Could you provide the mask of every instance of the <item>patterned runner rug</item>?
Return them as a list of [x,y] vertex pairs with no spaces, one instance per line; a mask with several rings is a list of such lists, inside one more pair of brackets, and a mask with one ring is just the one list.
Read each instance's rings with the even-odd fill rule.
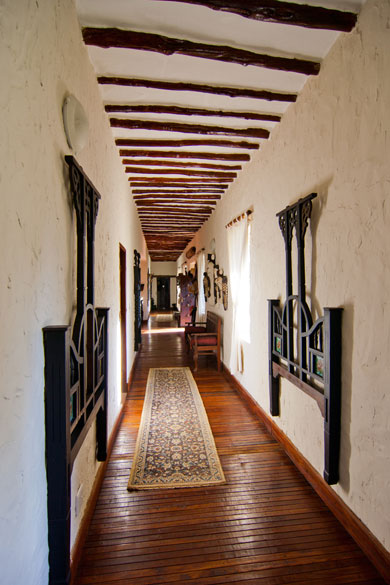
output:
[[206,486],[224,483],[225,480],[204,406],[194,379],[188,367],[177,367],[173,368],[150,368],[145,399],[135,453],[128,486],[128,490]]

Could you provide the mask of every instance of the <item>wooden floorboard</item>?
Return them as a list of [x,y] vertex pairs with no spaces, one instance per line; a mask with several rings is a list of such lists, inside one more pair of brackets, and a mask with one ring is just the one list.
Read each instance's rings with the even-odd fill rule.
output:
[[198,371],[194,376],[203,399],[227,481],[224,485],[202,488],[171,489],[127,492],[127,484],[138,431],[149,367],[192,366],[184,344],[183,333],[176,330],[174,322],[158,322],[153,316],[143,334],[143,342],[121,424],[87,536],[74,585],[179,585],[185,583],[192,585],[330,585],[385,585],[383,580],[356,544],[293,465],[280,446],[268,433],[262,422],[255,418],[222,373],[216,371],[215,357],[200,358]]

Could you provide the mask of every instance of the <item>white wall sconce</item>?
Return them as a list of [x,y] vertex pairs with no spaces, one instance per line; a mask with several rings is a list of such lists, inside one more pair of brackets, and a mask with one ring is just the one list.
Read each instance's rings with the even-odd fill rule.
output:
[[84,109],[80,102],[72,95],[68,95],[64,100],[62,109],[64,129],[69,147],[73,150],[76,154],[81,151],[86,144],[88,139],[89,129],[89,123]]

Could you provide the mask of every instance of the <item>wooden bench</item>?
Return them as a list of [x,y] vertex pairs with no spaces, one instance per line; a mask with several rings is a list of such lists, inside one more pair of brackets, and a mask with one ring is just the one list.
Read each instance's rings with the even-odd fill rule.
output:
[[218,371],[221,371],[221,357],[220,353],[221,345],[221,325],[222,321],[220,317],[214,313],[208,311],[206,323],[195,323],[191,326],[185,327],[185,335],[189,350],[193,352],[194,366],[194,371],[197,371],[198,359],[199,355],[204,355],[216,353]]

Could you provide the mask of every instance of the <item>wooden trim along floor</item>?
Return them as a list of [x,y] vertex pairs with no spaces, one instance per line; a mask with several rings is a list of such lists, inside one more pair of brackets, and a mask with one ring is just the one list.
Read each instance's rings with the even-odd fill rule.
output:
[[217,371],[214,356],[200,358],[198,371],[194,376],[203,399],[227,481],[225,485],[203,488],[168,489],[134,492],[128,492],[126,488],[140,420],[148,371],[152,367],[192,365],[185,349],[183,335],[164,322],[159,324],[152,317],[151,328],[143,332],[143,341],[129,395],[124,406],[124,415],[110,458],[74,580],[75,585],[183,585],[312,585],[383,585],[384,581],[366,556],[288,457],[282,446],[268,431],[265,425],[238,393],[233,381]]
[[325,503],[370,559],[384,578],[386,582],[390,584],[390,554],[370,531],[325,481],[307,460],[301,454],[290,440],[277,425],[269,414],[268,415],[224,365],[224,372],[228,380],[232,382],[234,386],[256,416],[263,421],[268,431],[282,446],[289,457]]

